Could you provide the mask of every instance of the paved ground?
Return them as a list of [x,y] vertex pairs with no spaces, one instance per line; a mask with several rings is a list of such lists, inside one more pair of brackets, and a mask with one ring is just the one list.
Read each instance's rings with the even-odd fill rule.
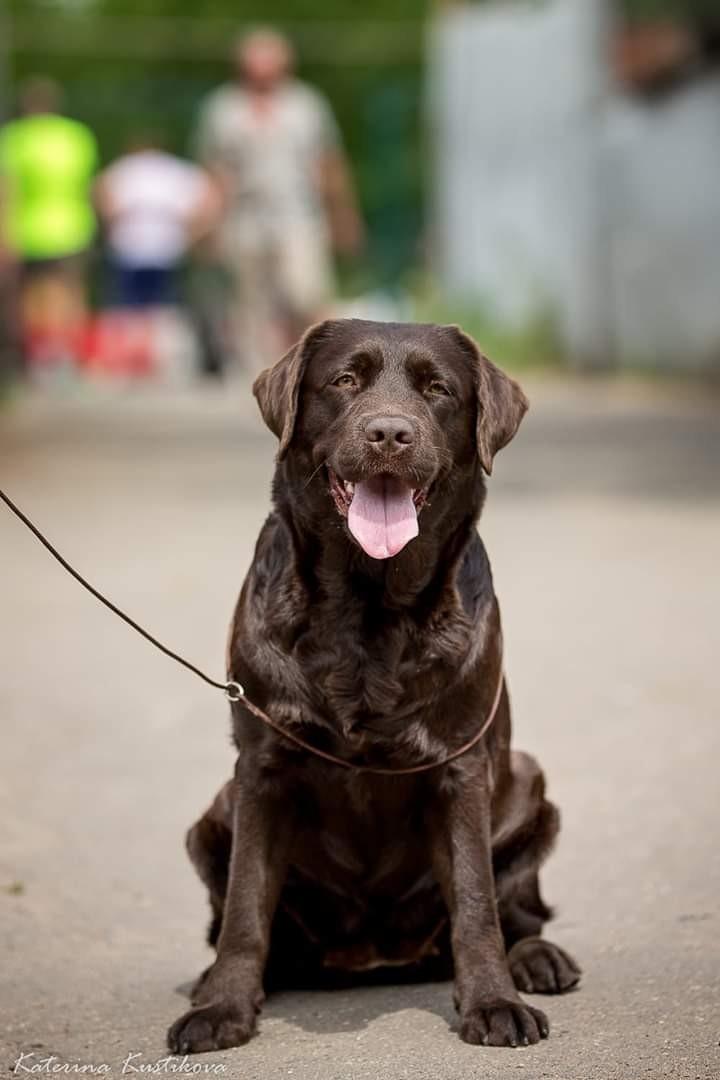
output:
[[[578,993],[545,1002],[553,1025],[549,1042],[525,1051],[475,1049],[458,1042],[447,985],[277,997],[268,1003],[260,1036],[247,1047],[209,1057],[228,1077],[308,1080],[497,1077],[622,1080],[720,1077],[720,846],[718,836],[720,735],[717,613],[720,606],[720,423],[717,397],[673,387],[550,384],[533,387],[534,408],[518,440],[499,460],[483,525],[503,605],[518,744],[539,753],[564,814],[564,832],[546,873],[546,892],[560,912],[552,935],[580,958],[587,974]],[[232,767],[224,699],[155,653],[82,593],[0,507],[0,712],[3,730],[0,806],[1,1069],[18,1073],[54,1053],[62,1063],[109,1065],[115,1075],[163,1057],[165,1027],[186,1005],[178,990],[209,961],[201,939],[206,916],[203,894],[183,855],[182,833]],[[90,576],[173,645],[220,675],[227,618],[266,508],[272,446],[244,401],[206,392],[196,397],[26,403],[0,422],[0,479]]]

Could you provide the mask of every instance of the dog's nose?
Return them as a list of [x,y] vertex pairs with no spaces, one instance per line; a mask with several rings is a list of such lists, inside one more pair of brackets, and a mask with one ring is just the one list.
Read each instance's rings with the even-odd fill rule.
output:
[[391,416],[381,416],[370,420],[365,427],[365,433],[367,440],[379,449],[392,453],[402,450],[413,442],[415,433],[412,422],[407,417]]

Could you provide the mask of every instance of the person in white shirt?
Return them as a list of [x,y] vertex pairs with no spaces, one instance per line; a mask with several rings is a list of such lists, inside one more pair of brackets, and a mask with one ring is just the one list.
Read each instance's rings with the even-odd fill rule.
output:
[[206,171],[195,164],[159,149],[150,139],[135,140],[128,152],[105,169],[98,179],[96,190],[96,203],[105,226],[118,303],[123,308],[140,309],[160,306],[177,301],[176,274],[192,244],[211,228],[218,216],[221,200],[217,186]]
[[259,29],[243,38],[234,49],[236,80],[214,91],[202,108],[195,140],[199,159],[217,179],[224,193],[225,210],[218,236],[217,250],[233,281],[243,359],[250,368],[263,368],[299,336],[308,324],[326,315],[334,293],[331,247],[355,255],[363,243],[363,226],[358,212],[337,124],[327,100],[314,88],[291,76],[295,57],[288,41],[272,29]]

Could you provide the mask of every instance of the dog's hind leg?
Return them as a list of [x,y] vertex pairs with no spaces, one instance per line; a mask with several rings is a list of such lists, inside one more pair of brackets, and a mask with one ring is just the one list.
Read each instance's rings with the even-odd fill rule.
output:
[[220,791],[209,809],[190,829],[186,836],[186,846],[190,859],[203,883],[207,886],[211,910],[211,921],[208,929],[207,938],[209,944],[215,947],[220,933],[227,885],[229,864],[232,842],[232,784],[230,780]]
[[525,879],[514,883],[512,891],[500,904],[501,924],[507,950],[511,949],[514,944],[527,937],[539,936],[545,923],[553,917],[552,909],[546,905],[541,896],[539,885],[539,876],[536,871]]
[[552,912],[544,903],[540,895],[538,877],[536,872],[518,887],[509,903],[502,904],[500,908],[501,924],[508,951],[508,962],[513,979],[518,989],[526,993],[562,993],[574,987],[580,979],[581,971],[574,959],[563,949],[540,936],[544,922],[552,916]]
[[533,758],[524,753],[512,752],[511,763],[513,780],[500,805],[501,815],[493,842],[493,859],[501,925],[508,956],[509,967],[517,988],[525,993],[562,993],[578,984],[581,970],[571,956],[559,947],[540,937],[544,923],[552,917],[552,911],[542,899],[539,883],[539,868],[552,847],[559,830],[559,814],[555,806],[546,799],[543,773]]

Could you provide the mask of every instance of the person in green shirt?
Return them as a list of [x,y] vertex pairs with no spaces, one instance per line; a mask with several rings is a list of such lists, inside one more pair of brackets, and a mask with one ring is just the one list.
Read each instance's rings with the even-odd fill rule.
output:
[[50,79],[34,78],[23,86],[20,97],[20,116],[0,129],[0,263],[16,266],[20,289],[20,314],[26,358],[29,367],[73,360],[78,356],[86,319],[83,257],[93,241],[97,224],[92,203],[92,181],[98,165],[97,143],[91,130],[84,124],[60,114],[60,90]]

